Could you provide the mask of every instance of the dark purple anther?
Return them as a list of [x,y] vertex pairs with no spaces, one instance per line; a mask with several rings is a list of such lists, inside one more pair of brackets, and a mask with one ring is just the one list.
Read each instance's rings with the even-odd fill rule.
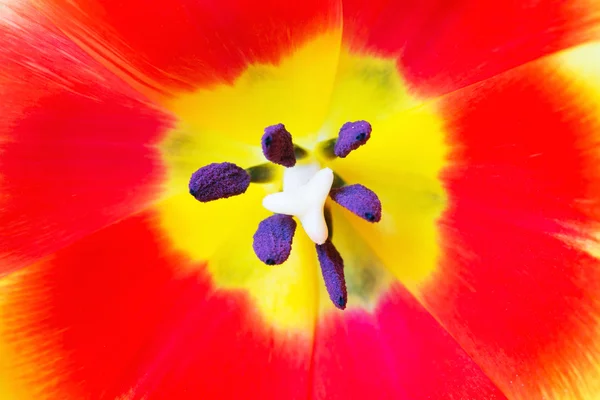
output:
[[268,265],[278,265],[284,263],[288,258],[290,254],[293,239],[297,225],[293,217],[286,215],[276,214],[261,221],[257,230],[253,237],[253,248],[255,253],[259,259]]
[[296,163],[294,147],[291,134],[286,129],[282,123],[265,128],[262,138],[262,148],[264,156],[271,162],[287,167],[293,167]]
[[337,157],[344,158],[352,151],[366,143],[370,137],[372,130],[371,125],[366,121],[357,121],[355,122],[348,122],[344,124],[340,130],[337,140],[334,147],[334,153]]
[[381,219],[382,208],[380,200],[374,192],[362,185],[358,184],[356,184],[330,190],[330,197],[336,202],[358,216],[370,222],[379,222]]
[[201,202],[207,202],[211,201],[243,194],[247,189],[251,181],[250,176],[245,170],[234,164],[225,162],[226,163],[215,163],[202,167],[192,174],[189,183],[189,193]]
[[322,273],[329,296],[336,307],[342,310],[346,308],[347,300],[347,291],[344,274],[344,263],[339,253],[330,240],[327,240],[323,245],[316,245],[317,254],[319,262],[321,266]]

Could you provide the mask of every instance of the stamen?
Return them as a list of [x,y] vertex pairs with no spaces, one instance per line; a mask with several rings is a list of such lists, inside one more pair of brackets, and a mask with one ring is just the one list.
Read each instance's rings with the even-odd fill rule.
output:
[[294,147],[291,134],[286,129],[282,123],[265,128],[262,138],[262,148],[264,156],[271,162],[287,167],[293,167],[296,163]]
[[286,215],[276,214],[261,221],[257,230],[253,237],[253,248],[257,257],[267,265],[279,265],[285,262],[288,258],[290,254],[293,239],[297,225],[292,216]]
[[352,151],[363,145],[369,140],[372,129],[371,125],[366,121],[357,121],[355,122],[348,122],[344,124],[340,130],[337,141],[335,142],[334,153],[337,157],[344,158]]
[[324,218],[327,226],[328,232],[328,239],[331,240],[333,236],[333,226],[332,215],[330,207],[327,205],[325,205],[323,215],[324,213]]
[[332,186],[333,189],[336,189],[347,185],[343,178],[334,172],[334,180]]
[[380,200],[374,192],[364,186],[359,184],[345,186],[338,189],[332,189],[329,196],[336,202],[358,216],[370,222],[379,222],[381,219],[382,206]]
[[[331,188],[333,181],[333,173],[331,169],[327,168],[322,169],[314,174],[305,184],[302,179],[305,175],[300,173],[296,176],[296,169],[301,172],[312,171],[309,167],[299,166],[290,169],[286,169],[284,175],[284,191],[268,195],[263,200],[263,206],[268,210],[274,213],[290,215],[296,216],[300,221],[305,231],[311,240],[318,244],[322,244],[327,240],[328,234],[328,229],[324,218],[323,211],[324,205]],[[286,174],[289,179],[286,180]],[[290,179],[293,175],[294,179]]]
[[335,139],[331,139],[320,142],[317,146],[317,152],[321,154],[323,156],[328,159],[334,159],[337,157],[335,154],[334,150],[337,139],[333,138]]
[[223,162],[225,163],[215,163],[202,167],[192,174],[189,183],[189,193],[201,202],[207,202],[230,197],[242,194],[247,190],[251,180],[250,174],[246,171],[233,163]]
[[346,308],[347,300],[347,291],[344,273],[344,264],[341,256],[330,240],[327,240],[325,243],[316,245],[316,249],[319,262],[321,266],[322,273],[329,296],[336,307],[342,310]]
[[267,164],[262,164],[246,169],[250,177],[252,183],[267,183],[272,181],[275,176],[275,169],[273,165],[269,163],[265,163]]
[[310,154],[306,150],[296,145],[294,145],[294,153],[296,160],[305,158]]

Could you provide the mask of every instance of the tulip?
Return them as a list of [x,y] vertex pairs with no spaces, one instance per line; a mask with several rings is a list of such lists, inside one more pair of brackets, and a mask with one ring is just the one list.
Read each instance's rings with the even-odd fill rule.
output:
[[0,400],[372,399],[415,400],[476,399],[597,399],[600,395],[600,246],[600,151],[600,3],[589,0],[397,0],[307,0],[302,2],[255,0],[0,0]]

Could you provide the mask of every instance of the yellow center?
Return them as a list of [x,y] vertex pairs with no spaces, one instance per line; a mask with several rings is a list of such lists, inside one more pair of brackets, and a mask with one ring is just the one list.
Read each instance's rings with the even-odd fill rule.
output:
[[372,224],[357,217],[335,204],[330,204],[333,218],[333,242],[344,258],[349,297],[348,307],[372,308],[392,282],[399,280],[410,289],[420,284],[435,270],[438,254],[436,220],[445,207],[445,195],[438,176],[445,162],[446,149],[442,123],[435,111],[435,103],[426,103],[412,96],[398,72],[395,60],[352,54],[340,47],[340,32],[330,32],[314,39],[295,51],[277,65],[251,65],[232,85],[222,84],[179,97],[170,107],[180,119],[178,127],[170,133],[160,146],[169,171],[165,189],[169,197],[160,206],[160,224],[173,247],[207,268],[217,288],[246,291],[256,306],[259,315],[275,327],[311,329],[318,318],[330,312],[338,312],[328,299],[317,260],[314,245],[302,230],[297,230],[290,259],[282,266],[268,266],[258,260],[252,249],[252,237],[260,221],[271,214],[261,206],[263,196],[278,190],[280,184],[252,185],[244,195],[205,204],[200,203],[187,193],[188,179],[196,169],[212,162],[233,162],[245,168],[265,162],[259,144],[264,127],[282,122],[299,145],[311,151],[319,141],[336,137],[343,122],[365,119],[373,125],[371,141],[345,158],[326,163],[349,184],[360,183],[375,191],[383,203],[383,218],[379,224]]

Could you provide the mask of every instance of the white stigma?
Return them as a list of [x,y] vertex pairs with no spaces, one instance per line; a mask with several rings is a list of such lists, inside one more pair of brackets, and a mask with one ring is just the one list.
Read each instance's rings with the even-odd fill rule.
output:
[[263,200],[263,206],[268,210],[274,213],[296,216],[309,238],[317,244],[324,244],[328,237],[328,230],[324,215],[324,205],[333,183],[334,178],[332,170],[328,168],[319,170],[319,165],[315,163],[285,169],[283,180],[283,192],[267,195]]

